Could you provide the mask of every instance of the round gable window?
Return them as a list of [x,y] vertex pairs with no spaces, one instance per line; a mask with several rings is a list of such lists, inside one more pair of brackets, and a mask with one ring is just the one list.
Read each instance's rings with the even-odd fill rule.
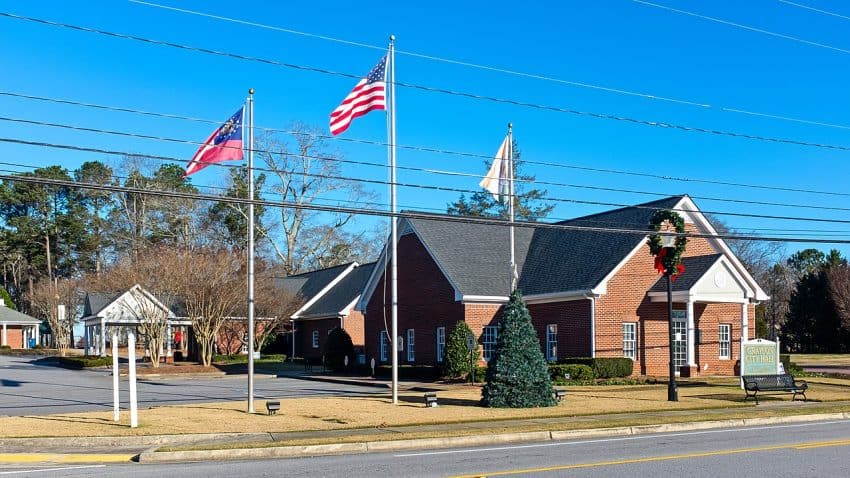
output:
[[722,288],[726,286],[727,280],[727,273],[723,270],[717,270],[714,276],[714,283],[718,288]]

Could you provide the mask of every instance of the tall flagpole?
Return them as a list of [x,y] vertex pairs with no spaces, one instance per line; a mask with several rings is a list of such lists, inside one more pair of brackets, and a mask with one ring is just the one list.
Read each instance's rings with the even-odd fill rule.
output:
[[254,257],[255,253],[254,236],[255,221],[254,214],[254,176],[253,171],[254,149],[254,103],[253,99],[254,89],[250,88],[248,99],[248,125],[247,129],[248,135],[248,197],[250,201],[248,205],[247,251],[248,257],[247,283],[248,329],[248,413],[255,413],[254,402]]
[[515,259],[514,214],[514,200],[515,196],[514,187],[514,177],[512,124],[508,122],[508,159],[509,195],[510,251],[510,294],[516,289],[517,281],[517,273]]
[[395,36],[391,34],[389,45],[390,75],[389,141],[390,155],[391,185],[391,238],[392,244],[391,255],[392,259],[391,266],[391,327],[392,337],[390,343],[392,350],[392,404],[398,404],[398,325],[397,321],[398,317],[397,262],[397,229],[396,174],[396,139],[395,116],[395,77],[394,46]]

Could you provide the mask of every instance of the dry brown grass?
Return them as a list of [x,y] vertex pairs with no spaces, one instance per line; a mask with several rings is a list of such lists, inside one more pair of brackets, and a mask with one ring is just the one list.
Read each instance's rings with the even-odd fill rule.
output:
[[[570,387],[568,397],[556,407],[531,409],[490,409],[477,406],[481,389],[465,386],[457,386],[439,393],[440,407],[424,408],[420,392],[402,392],[399,406],[392,405],[388,397],[320,398],[281,399],[281,412],[275,416],[264,415],[264,400],[257,400],[257,414],[246,415],[246,401],[158,407],[139,411],[140,428],[129,429],[127,412],[122,410],[121,423],[111,422],[111,412],[98,412],[0,418],[0,437],[103,436],[209,433],[282,432],[391,427],[395,426],[577,416],[616,413],[698,409],[753,407],[751,402],[743,403],[743,393],[733,380],[726,379],[704,384],[680,387],[680,401],[673,403],[666,401],[666,385],[604,386]],[[821,401],[850,400],[849,381],[827,380],[814,385],[808,395],[810,400]],[[789,401],[788,395],[774,399]]]

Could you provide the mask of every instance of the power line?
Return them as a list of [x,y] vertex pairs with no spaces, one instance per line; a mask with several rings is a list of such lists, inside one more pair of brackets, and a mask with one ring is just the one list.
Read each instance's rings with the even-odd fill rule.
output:
[[[850,235],[850,230],[793,229],[785,228],[781,229],[775,228],[747,228],[747,232],[754,232],[765,231],[772,232],[779,236],[800,233],[807,236],[843,236]],[[33,173],[39,166],[29,164],[6,162],[0,161],[0,165],[29,169],[33,171],[24,171],[4,169],[0,171],[14,174]],[[362,205],[363,200],[331,199],[318,198],[313,200],[326,205],[344,203]],[[436,213],[444,213],[445,209],[441,208],[407,205],[402,205],[401,209],[415,209],[421,211],[432,211]],[[206,184],[191,183],[191,186],[203,189],[223,191],[229,191],[228,188]],[[572,220],[577,218],[551,217],[545,218],[554,222],[562,222]],[[580,221],[601,224],[618,224],[613,222],[586,219]],[[283,194],[266,189],[259,192],[283,198]],[[373,206],[390,206],[386,203],[368,201]],[[126,176],[111,174],[112,179],[130,179]]]
[[[509,227],[509,223],[505,220],[464,216],[436,215],[405,211],[393,213],[388,211],[363,208],[332,206],[299,203],[290,201],[275,202],[264,200],[159,190],[99,184],[15,175],[0,175],[0,181],[7,181],[98,190],[133,194],[150,195],[202,201],[215,201],[239,204],[251,204],[269,207],[295,208],[315,211],[402,218],[432,220],[447,222]],[[561,223],[545,223],[522,221],[516,221],[513,226],[523,228],[615,233],[648,235],[651,231],[643,229],[580,226]],[[725,234],[686,233],[681,235],[689,237],[774,242],[841,244],[850,244],[850,239],[818,239],[779,237],[751,236]],[[650,210],[658,208],[645,207]]]
[[[600,113],[510,99],[448,89],[401,82],[396,81],[398,86],[417,90],[497,103],[598,119],[602,119],[671,130],[781,144],[785,144],[843,151],[850,151],[850,146],[828,144],[785,138],[765,136],[754,134],[712,129],[629,117],[614,114]],[[0,16],[8,18],[38,23],[45,25],[104,35],[116,38],[127,39],[157,45],[254,62],[312,72],[358,79],[361,76],[327,69],[295,64],[198,47],[189,46],[170,42],[117,33],[13,14],[0,11]]]
[[850,16],[848,16],[829,11],[816,8],[810,6],[792,2],[785,0],[777,0],[781,3],[808,10],[835,17],[840,18],[846,20],[850,20]]
[[[141,156],[147,158],[168,161],[183,161],[177,158],[103,149],[25,140],[14,138],[0,138],[0,142],[79,151],[94,152],[105,154],[129,156]],[[845,223],[850,224],[850,220],[788,216],[741,213],[721,211],[702,211],[703,213],[721,216],[729,216],[813,222],[836,223]],[[548,197],[546,200],[558,202],[613,207],[632,207],[655,210],[664,209],[659,207],[645,206],[617,203],[564,198]],[[409,183],[402,183],[396,182],[396,186],[429,190],[468,193],[480,192],[475,190]],[[321,175],[305,173],[299,173],[300,175],[330,179],[386,185],[390,184],[389,181],[374,180],[337,176]],[[242,166],[216,163],[210,166],[230,168],[237,168]],[[254,168],[258,170],[272,171],[274,170]],[[527,197],[523,195],[515,195],[519,198]]]
[[714,22],[741,29],[796,42],[824,49],[835,51],[846,54],[850,54],[850,50],[833,46],[788,35],[746,25],[726,20],[708,16],[646,1],[642,0],[632,0],[633,2],[644,5],[669,11]]
[[[768,190],[837,196],[850,196],[850,193],[846,193],[776,186],[758,185],[725,181],[678,177],[631,171],[589,167],[558,163],[535,161],[522,159],[523,163],[602,173],[636,176],[671,181],[700,183]],[[0,91],[0,96],[7,96],[25,99],[124,112],[150,116],[217,124],[221,122],[173,114],[136,110],[128,108],[102,105]],[[201,144],[194,141],[173,139],[125,132],[119,132],[13,118],[2,118],[7,121],[28,122],[40,125],[136,137],[144,139],[155,139],[192,144]],[[819,209],[848,210],[841,208],[782,203],[701,196],[692,196],[697,199],[760,205]],[[325,139],[342,140],[373,145],[388,146],[386,142],[336,137],[309,132],[260,127],[259,129],[295,135],[303,135]],[[667,194],[621,189],[604,188],[596,186],[516,179],[519,181],[547,185],[602,190],[638,194],[666,196]],[[427,147],[404,145],[396,145],[400,148],[411,150],[486,159],[492,159],[491,156],[477,153],[461,152]],[[402,169],[440,174],[478,177],[478,174],[449,172],[425,168],[398,167]],[[361,164],[379,167],[389,167],[382,163],[355,162]],[[336,158],[315,158],[319,159],[332,159],[336,161],[347,161]]]
[[[669,102],[707,109],[717,109],[722,111],[792,122],[846,130],[850,130],[850,125],[845,125],[793,117],[784,115],[752,111],[740,108],[717,106],[700,101],[682,99],[656,95],[607,86],[558,78],[541,74],[524,72],[502,67],[484,65],[466,61],[415,52],[396,49],[396,54],[488,71],[496,72],[521,77],[568,85],[611,93]],[[171,6],[138,0],[128,0],[132,3],[229,22],[297,35],[359,47],[377,50],[386,50],[383,46],[348,40],[271,25]]]

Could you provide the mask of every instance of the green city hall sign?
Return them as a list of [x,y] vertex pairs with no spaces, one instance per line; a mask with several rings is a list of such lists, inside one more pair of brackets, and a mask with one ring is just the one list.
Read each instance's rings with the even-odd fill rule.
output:
[[778,374],[780,362],[779,357],[779,343],[761,339],[751,340],[743,343],[742,348],[741,375],[771,375]]

